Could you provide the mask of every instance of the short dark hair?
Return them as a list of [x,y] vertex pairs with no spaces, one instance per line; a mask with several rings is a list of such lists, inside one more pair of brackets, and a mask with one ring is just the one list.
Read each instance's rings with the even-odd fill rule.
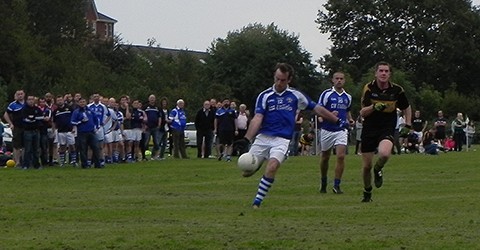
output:
[[382,61],[381,61],[375,64],[375,73],[378,70],[379,66],[388,66],[391,73],[393,71],[391,66],[388,62]]
[[288,78],[291,79],[293,78],[294,74],[294,69],[290,64],[286,63],[277,63],[275,67],[275,71],[279,70],[283,73],[288,73]]

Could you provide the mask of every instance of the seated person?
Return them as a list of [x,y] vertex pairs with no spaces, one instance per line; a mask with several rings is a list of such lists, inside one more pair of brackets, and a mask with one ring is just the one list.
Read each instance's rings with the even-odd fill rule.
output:
[[410,131],[407,138],[406,147],[406,152],[419,152],[419,139],[417,134],[412,130],[413,131]]
[[302,135],[299,142],[300,142],[301,154],[302,155],[309,155],[310,149],[314,140],[314,132],[312,131],[310,132]]
[[455,147],[455,141],[454,141],[452,136],[448,136],[444,143],[444,149],[447,151],[453,151]]
[[435,128],[433,128],[428,131],[427,131],[423,137],[423,145],[425,154],[437,155],[438,153],[438,145],[435,141]]

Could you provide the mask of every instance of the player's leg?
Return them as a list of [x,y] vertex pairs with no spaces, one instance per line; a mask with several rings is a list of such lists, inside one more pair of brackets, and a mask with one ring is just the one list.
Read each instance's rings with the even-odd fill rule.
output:
[[[256,196],[253,203],[253,207],[257,208],[260,206],[269,190],[273,184],[275,179],[275,176],[281,164],[285,159],[288,152],[289,140],[284,138],[264,136],[266,137],[261,139],[263,139],[263,144],[268,145],[266,148],[269,154],[269,158],[266,167],[265,172],[259,183]],[[260,140],[261,135],[256,140]]]
[[340,188],[341,179],[344,171],[345,165],[345,155],[347,154],[348,136],[348,132],[344,130],[340,131],[338,131],[333,133],[334,141],[334,147],[336,152],[336,156],[337,162],[336,160],[335,176],[333,189],[334,193],[340,194],[344,193],[343,192]]
[[321,130],[320,133],[320,142],[322,151],[321,156],[320,167],[321,177],[320,192],[322,193],[326,193],[327,181],[328,177],[327,176],[329,165],[329,161],[331,153],[332,150],[331,150],[334,145],[335,140],[334,139],[334,133],[326,130]]
[[77,165],[77,153],[76,151],[77,149],[75,145],[75,138],[73,134],[71,133],[67,133],[67,137],[66,144],[68,145],[69,153],[69,158],[70,164],[72,164],[75,168]]
[[378,158],[374,166],[374,169],[375,185],[378,189],[382,186],[383,182],[383,174],[382,170],[385,164],[388,160],[390,158],[393,146],[392,138],[387,138],[389,139],[384,139],[379,143],[378,150],[378,155],[377,153]]

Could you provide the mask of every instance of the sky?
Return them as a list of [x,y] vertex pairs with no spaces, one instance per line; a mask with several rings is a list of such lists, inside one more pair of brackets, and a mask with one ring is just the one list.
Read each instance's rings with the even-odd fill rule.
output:
[[[96,0],[97,11],[118,20],[115,26],[115,33],[123,38],[123,42],[138,45],[146,45],[148,39],[154,38],[159,46],[167,48],[184,49],[200,51],[206,51],[214,40],[218,38],[225,38],[229,31],[237,30],[252,23],[261,23],[265,25],[274,23],[281,29],[298,35],[303,48],[312,54],[312,61],[317,60],[327,53],[332,43],[328,40],[329,34],[321,34],[315,21],[319,9],[323,9],[322,5],[326,3],[326,0],[244,0],[240,1],[228,0],[126,0],[119,1],[105,0]],[[480,5],[480,0],[473,0],[474,4]]]

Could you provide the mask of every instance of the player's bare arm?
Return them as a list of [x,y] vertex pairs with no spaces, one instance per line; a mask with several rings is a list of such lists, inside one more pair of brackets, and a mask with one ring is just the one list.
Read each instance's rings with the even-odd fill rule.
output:
[[245,137],[246,138],[250,141],[256,136],[261,126],[263,119],[263,114],[256,113],[250,122],[250,126],[249,126],[246,134]]

